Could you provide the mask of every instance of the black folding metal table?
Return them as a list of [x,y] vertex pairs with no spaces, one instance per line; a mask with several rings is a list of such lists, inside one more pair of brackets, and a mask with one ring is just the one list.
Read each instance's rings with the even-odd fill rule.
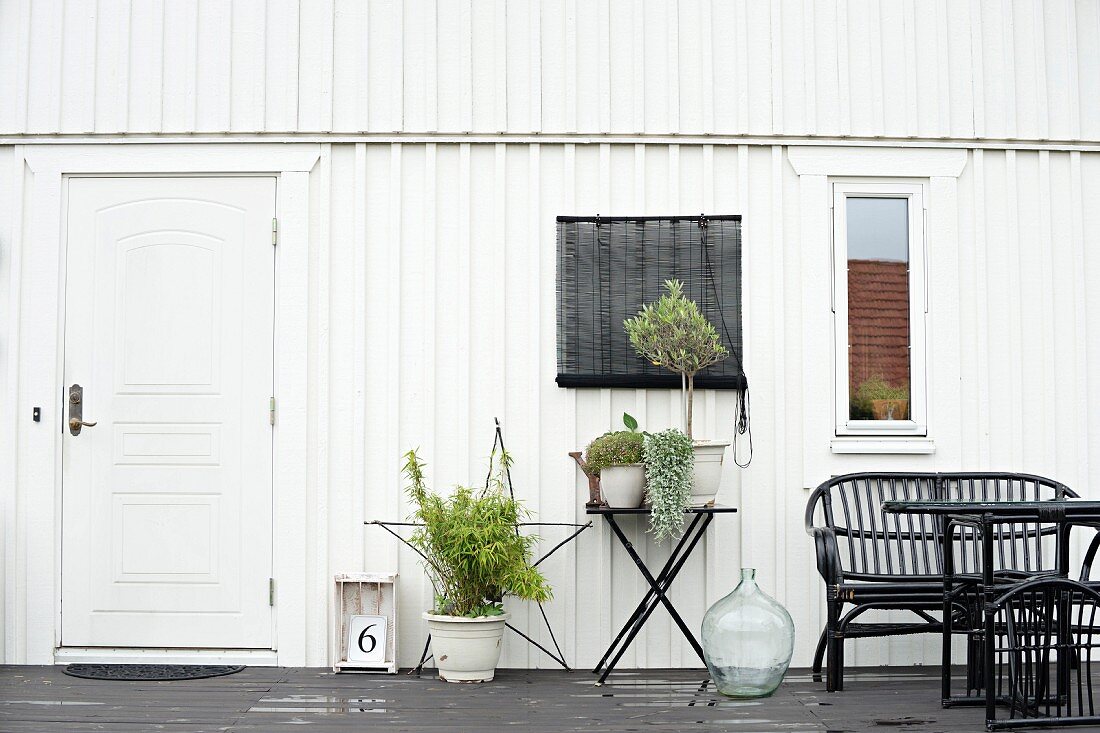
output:
[[663,604],[678,627],[705,665],[702,648],[696,637],[687,626],[667,595],[667,591],[706,531],[716,514],[734,513],[738,510],[732,507],[713,505],[687,508],[684,513],[691,516],[687,527],[660,572],[654,577],[617,521],[617,515],[648,515],[651,510],[647,507],[629,509],[611,508],[604,506],[587,508],[586,514],[602,516],[648,583],[649,589],[592,672],[600,675],[596,686],[601,685],[612,672],[628,646],[634,639],[658,605]]

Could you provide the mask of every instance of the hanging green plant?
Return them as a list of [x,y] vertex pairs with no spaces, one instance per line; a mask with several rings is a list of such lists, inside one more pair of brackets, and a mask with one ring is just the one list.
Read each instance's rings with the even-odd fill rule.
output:
[[647,492],[651,506],[650,529],[658,542],[679,535],[682,531],[685,510],[690,503],[693,481],[694,456],[691,438],[675,428],[656,433],[645,434],[643,450],[647,484]]

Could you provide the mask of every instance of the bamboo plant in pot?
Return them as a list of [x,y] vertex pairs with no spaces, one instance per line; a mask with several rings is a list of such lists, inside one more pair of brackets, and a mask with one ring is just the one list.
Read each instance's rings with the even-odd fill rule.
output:
[[551,590],[544,576],[531,564],[531,550],[536,538],[521,534],[517,526],[529,515],[520,502],[510,496],[503,480],[511,462],[507,453],[499,452],[495,468],[490,468],[491,479],[484,488],[456,487],[451,496],[444,497],[427,489],[423,463],[414,449],[405,455],[404,475],[410,482],[407,492],[416,507],[412,518],[419,526],[409,542],[421,555],[425,569],[435,588],[435,608],[423,614],[432,636],[432,648],[440,678],[449,682],[487,682],[493,679],[499,659],[504,628],[509,617],[501,603],[505,593],[520,599],[542,602],[551,599]]
[[724,453],[729,441],[711,441],[693,440],[693,421],[694,379],[699,372],[725,359],[730,353],[721,343],[718,332],[694,302],[684,295],[682,281],[670,280],[665,282],[666,293],[655,302],[644,305],[636,316],[623,322],[631,343],[639,355],[654,364],[679,374],[681,378],[681,391],[684,407],[684,432],[692,439],[695,458],[694,483],[691,500],[692,505],[705,505],[713,502],[719,486]]

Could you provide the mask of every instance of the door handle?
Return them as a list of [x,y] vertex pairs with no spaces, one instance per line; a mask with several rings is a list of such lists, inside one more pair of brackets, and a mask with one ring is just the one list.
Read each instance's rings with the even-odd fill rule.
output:
[[75,435],[79,433],[82,427],[92,427],[97,425],[97,422],[86,422],[74,417],[69,420],[70,431]]
[[83,401],[83,388],[78,384],[74,384],[69,388],[68,405],[68,410],[69,418],[68,423],[70,433],[75,436],[79,435],[83,427],[91,427],[97,425],[96,421],[88,422],[84,421],[82,413]]

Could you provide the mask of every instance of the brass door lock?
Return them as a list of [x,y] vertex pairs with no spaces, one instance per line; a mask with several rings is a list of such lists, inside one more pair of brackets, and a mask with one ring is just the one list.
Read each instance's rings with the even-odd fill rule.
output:
[[69,406],[68,410],[69,418],[68,423],[70,433],[75,436],[79,435],[83,427],[92,427],[98,423],[94,421],[88,422],[83,421],[82,409],[83,403],[82,399],[83,391],[82,387],[78,384],[73,384],[69,389]]

